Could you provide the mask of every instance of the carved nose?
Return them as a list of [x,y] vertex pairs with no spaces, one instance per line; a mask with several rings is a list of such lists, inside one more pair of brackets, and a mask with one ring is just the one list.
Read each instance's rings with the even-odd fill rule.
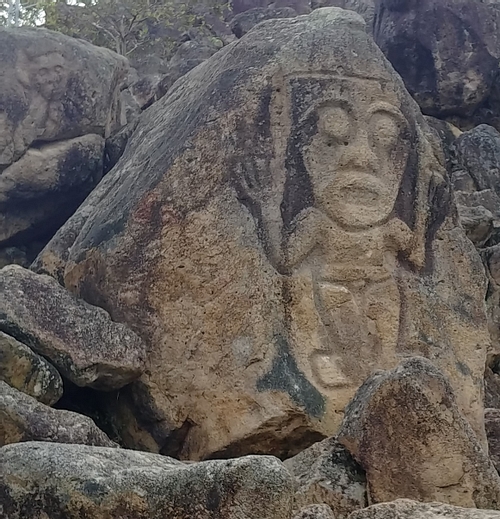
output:
[[344,143],[342,152],[340,157],[339,164],[340,168],[344,170],[349,169],[358,170],[367,173],[375,173],[378,169],[378,159],[369,144],[366,132],[360,131],[354,140]]

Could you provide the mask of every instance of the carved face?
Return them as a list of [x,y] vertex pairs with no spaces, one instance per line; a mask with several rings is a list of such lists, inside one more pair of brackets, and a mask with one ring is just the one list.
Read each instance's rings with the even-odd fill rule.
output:
[[379,82],[366,80],[339,80],[339,84],[314,112],[316,120],[316,131],[310,143],[303,150],[304,162],[312,184],[316,206],[336,222],[347,229],[366,228],[383,224],[393,210],[409,153],[407,121],[397,107],[398,101],[394,93],[383,92]]
[[56,53],[52,53],[34,59],[31,65],[32,84],[36,87],[39,93],[47,100],[55,100],[63,94],[66,88],[67,78],[68,75],[65,69],[65,61],[62,55]]

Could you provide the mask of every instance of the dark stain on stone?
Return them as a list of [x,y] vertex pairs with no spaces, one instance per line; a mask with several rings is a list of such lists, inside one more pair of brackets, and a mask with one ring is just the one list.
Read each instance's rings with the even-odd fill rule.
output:
[[257,389],[262,392],[265,391],[282,391],[288,394],[293,402],[305,409],[308,414],[316,418],[321,417],[325,411],[325,399],[321,394],[311,383],[299,369],[295,360],[284,337],[280,336],[275,336],[277,351],[271,370],[257,381]]
[[214,511],[218,509],[221,503],[221,495],[216,486],[213,486],[209,491],[206,500],[206,508],[211,511]]

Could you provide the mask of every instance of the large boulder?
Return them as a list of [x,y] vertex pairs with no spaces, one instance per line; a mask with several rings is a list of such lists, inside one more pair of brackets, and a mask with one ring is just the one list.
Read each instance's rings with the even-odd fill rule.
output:
[[79,300],[61,286],[51,277],[36,274],[19,266],[11,265],[0,270],[0,330],[24,342],[37,352],[50,359],[62,374],[79,386],[89,386],[99,389],[117,389],[139,377],[142,372],[144,364],[145,346],[141,339],[124,325],[113,322],[105,311]]
[[500,519],[500,512],[492,510],[481,510],[452,506],[441,503],[422,503],[406,499],[399,499],[392,502],[373,505],[363,510],[357,511],[352,513],[349,519]]
[[127,517],[138,519],[211,519],[216,517],[222,519],[289,519],[291,515],[292,495],[292,481],[288,472],[277,458],[252,456],[224,461],[213,461],[187,465],[167,457],[141,452],[83,446],[31,442],[3,447],[0,451],[0,490],[2,519],[43,518],[78,519],[85,517],[100,519],[120,519]]
[[403,362],[395,370],[375,372],[363,385],[347,408],[338,439],[351,453],[366,472],[370,503],[378,503],[403,498],[425,501],[438,501],[457,506],[491,509],[500,509],[500,478],[493,465],[470,426],[458,408],[452,388],[441,372],[427,359],[416,357]]
[[426,114],[449,119],[460,127],[468,128],[480,123],[488,123],[500,129],[500,79],[499,70],[500,48],[500,4],[496,1],[452,0],[375,0],[374,39],[403,79],[408,89]]
[[0,332],[0,380],[21,391],[35,398],[43,404],[52,405],[59,400],[63,392],[63,383],[59,372],[45,359],[34,352],[28,347],[5,333]]
[[0,446],[18,442],[37,441],[79,444],[108,447],[117,447],[114,443],[100,430],[90,418],[70,411],[53,409],[39,402],[35,399],[0,381]]
[[291,18],[297,16],[297,12],[293,8],[289,7],[276,8],[274,7],[256,7],[242,13],[238,14],[231,20],[230,25],[232,31],[237,38],[240,38],[256,25],[265,20],[277,18]]
[[373,369],[396,367],[401,356],[415,354],[430,357],[450,378],[461,408],[480,437],[485,441],[482,395],[482,378],[489,339],[484,304],[486,280],[480,258],[459,225],[437,140],[387,60],[365,31],[363,19],[351,11],[325,7],[303,17],[265,21],[177,81],[170,93],[144,113],[121,159],[37,259],[33,269],[50,274],[83,299],[106,309],[115,321],[126,323],[149,343],[146,373],[110,406],[109,415],[121,413],[119,421],[128,446],[147,444],[164,453],[190,459],[258,453],[290,456],[338,430],[346,404]]
[[33,241],[42,242],[35,255],[81,203],[99,181],[103,172],[104,139],[118,128],[120,115],[119,90],[128,68],[128,60],[110,51],[58,33],[41,29],[18,28],[12,29],[0,28],[0,249],[14,245],[29,246]]
[[311,7],[315,8],[324,7],[338,7],[354,11],[361,15],[365,19],[367,32],[371,34],[373,29],[374,17],[375,9],[374,0],[311,0]]
[[356,462],[348,451],[334,437],[315,444],[283,463],[295,477],[297,484],[294,500],[294,509],[297,511],[303,508],[317,504],[327,505],[337,519],[345,519],[353,511],[367,506],[367,499],[366,478],[363,470]]

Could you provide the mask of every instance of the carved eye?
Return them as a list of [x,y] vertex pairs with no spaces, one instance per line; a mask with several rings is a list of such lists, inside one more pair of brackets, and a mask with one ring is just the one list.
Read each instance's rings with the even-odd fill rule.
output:
[[387,112],[375,112],[370,119],[369,123],[371,139],[373,144],[391,148],[396,142],[401,132],[401,122],[393,115]]
[[[333,140],[344,144],[348,144],[351,132],[351,117],[348,111],[339,106],[330,106],[332,107],[327,107],[321,110],[319,120],[320,130]],[[329,141],[329,145],[331,145],[331,141]]]

